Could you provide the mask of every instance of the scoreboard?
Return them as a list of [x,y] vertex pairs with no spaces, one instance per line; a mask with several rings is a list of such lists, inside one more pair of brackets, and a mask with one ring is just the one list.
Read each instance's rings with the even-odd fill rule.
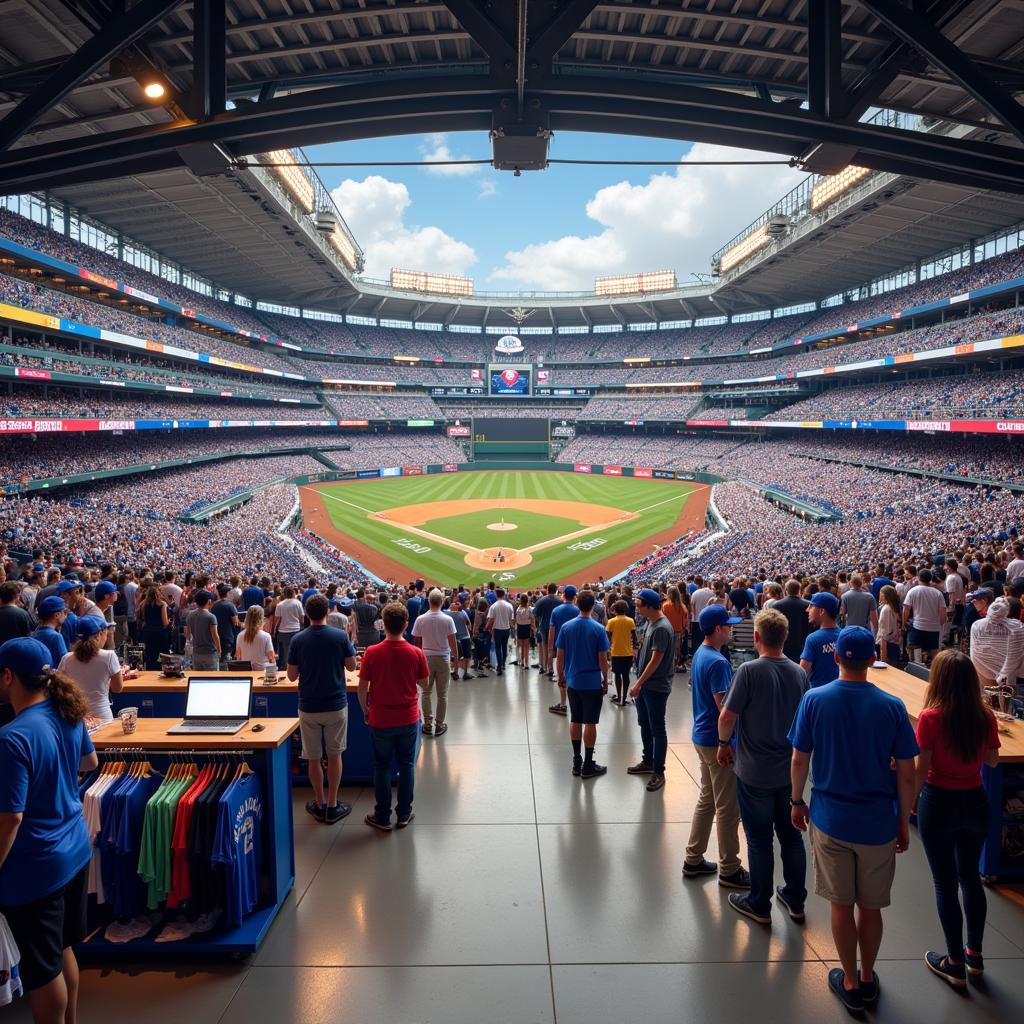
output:
[[472,433],[474,457],[486,456],[511,457],[540,455],[548,458],[550,447],[550,422],[547,418],[475,417],[472,422]]
[[532,368],[524,365],[492,364],[488,365],[488,392],[491,396],[514,397],[527,396],[531,394]]

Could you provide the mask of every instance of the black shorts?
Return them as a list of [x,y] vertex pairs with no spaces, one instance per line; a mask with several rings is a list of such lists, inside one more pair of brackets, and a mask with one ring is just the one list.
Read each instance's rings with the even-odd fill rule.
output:
[[940,644],[940,633],[936,631],[929,631],[919,630],[912,627],[909,631],[907,641],[909,647],[918,648],[925,652],[937,650]]
[[531,638],[532,632],[532,626],[529,624],[517,624],[516,629],[516,634],[517,640],[527,640]]
[[598,724],[604,701],[604,694],[601,688],[590,690],[578,690],[570,687],[567,691],[569,708],[572,722],[578,724]]
[[468,660],[472,655],[472,638],[468,636],[457,639],[459,654],[459,658],[463,660]]
[[86,934],[87,887],[88,865],[65,886],[31,903],[13,907],[1,906],[0,911],[6,919],[21,954],[20,975],[24,989],[28,992],[44,987],[62,972],[64,949],[82,942]]

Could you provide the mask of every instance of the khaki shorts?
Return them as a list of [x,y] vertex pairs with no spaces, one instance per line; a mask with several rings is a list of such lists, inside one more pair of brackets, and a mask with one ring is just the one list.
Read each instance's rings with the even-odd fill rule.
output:
[[895,841],[878,845],[870,845],[851,843],[836,839],[817,829],[812,822],[810,832],[815,892],[831,903],[847,906],[856,904],[866,909],[881,909],[890,905],[891,887],[894,879],[896,860]]
[[303,759],[319,761],[325,751],[328,756],[342,754],[347,747],[348,708],[335,711],[316,713],[298,711]]

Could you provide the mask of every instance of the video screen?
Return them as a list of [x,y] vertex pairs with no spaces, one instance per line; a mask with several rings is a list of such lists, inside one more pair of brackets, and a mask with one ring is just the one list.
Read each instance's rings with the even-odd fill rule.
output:
[[524,396],[530,394],[530,370],[511,367],[492,367],[490,371],[490,394],[501,396]]

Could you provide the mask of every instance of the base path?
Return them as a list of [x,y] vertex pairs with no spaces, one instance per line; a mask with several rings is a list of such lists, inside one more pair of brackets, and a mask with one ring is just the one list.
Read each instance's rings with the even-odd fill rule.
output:
[[[603,527],[637,517],[637,513],[622,511],[611,506],[564,500],[507,498],[503,499],[457,499],[408,505],[371,513],[371,517],[397,525],[408,526],[420,526],[433,520],[483,511],[512,512],[518,510],[574,520],[585,527]],[[516,529],[514,525],[491,524],[488,529]]]

